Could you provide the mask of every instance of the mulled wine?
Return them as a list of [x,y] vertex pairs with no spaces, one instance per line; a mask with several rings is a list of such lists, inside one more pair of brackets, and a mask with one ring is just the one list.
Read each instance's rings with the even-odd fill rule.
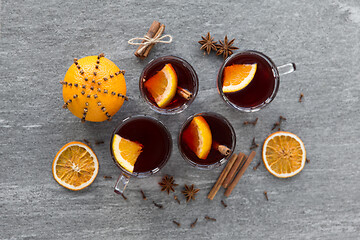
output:
[[[255,111],[260,109],[265,106],[273,100],[277,92],[279,85],[279,73],[274,63],[268,57],[261,53],[254,51],[246,51],[234,55],[228,58],[220,69],[217,82],[218,86],[218,90],[223,99],[229,104],[237,109],[248,112]],[[255,74],[249,84],[241,90],[233,92],[227,92],[225,93],[222,91],[224,79],[224,73],[227,67],[235,65],[252,65],[254,64],[258,65],[257,66]]]
[[152,117],[142,116],[134,116],[125,120],[117,127],[113,133],[112,140],[113,143],[114,136],[117,135],[132,142],[140,144],[142,148],[141,152],[136,161],[133,167],[133,171],[129,173],[126,168],[119,163],[119,159],[116,159],[114,152],[114,147],[111,143],[111,152],[113,159],[118,166],[129,175],[136,176],[144,176],[155,173],[163,167],[169,158],[172,148],[172,138],[165,126],[160,122]]
[[[179,150],[185,160],[186,160],[192,165],[199,168],[206,169],[210,169],[219,166],[225,162],[230,156],[234,149],[236,142],[236,138],[234,130],[230,123],[222,116],[215,113],[207,112],[205,113],[201,113],[191,116],[187,120],[183,125],[180,131],[178,139],[178,144]],[[199,158],[195,152],[189,146],[186,139],[189,136],[186,136],[186,132],[194,118],[199,116],[203,117],[208,125],[212,136],[212,142],[210,151],[205,159]],[[226,155],[217,148],[217,146],[223,146],[227,147],[230,153],[229,155]]]
[[[144,69],[141,75],[139,84],[141,95],[154,111],[164,114],[172,114],[179,113],[186,109],[193,101],[197,94],[198,88],[198,79],[197,75],[195,71],[190,64],[183,59],[173,56],[164,56],[151,61]],[[176,92],[174,96],[170,97],[169,101],[163,106],[159,105],[159,103],[154,99],[154,95],[149,89],[146,85],[147,81],[163,70],[166,65],[171,66],[171,68],[174,72],[174,74],[177,79],[177,88],[173,90]],[[171,75],[166,71],[165,77]]]

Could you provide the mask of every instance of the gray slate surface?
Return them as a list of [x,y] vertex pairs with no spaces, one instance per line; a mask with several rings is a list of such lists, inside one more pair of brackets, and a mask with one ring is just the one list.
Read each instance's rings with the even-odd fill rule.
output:
[[[282,0],[260,1],[191,1],[185,3],[178,1],[77,1],[67,3],[51,1],[1,1],[0,93],[2,106],[0,110],[0,154],[2,170],[0,176],[0,239],[272,239],[360,239],[359,147],[360,131],[360,76],[359,72],[360,24],[360,2],[355,0],[313,1],[286,1]],[[225,199],[222,189],[212,202],[205,197],[222,169],[203,171],[192,168],[183,161],[176,146],[179,126],[188,116],[199,111],[216,111],[228,118],[236,130],[238,151],[248,152],[253,137],[262,143],[281,114],[287,118],[282,129],[296,133],[305,143],[310,162],[301,173],[290,179],[278,179],[269,174],[262,164],[257,171],[251,170],[261,159],[260,151],[231,196]],[[204,56],[197,42],[209,30],[217,40],[227,35],[242,49],[256,49],[268,55],[278,64],[295,62],[298,68],[295,73],[283,77],[277,97],[270,106],[257,113],[247,114],[235,111],[222,102],[216,91],[215,78],[223,59],[214,55]],[[80,57],[103,53],[125,71],[130,101],[124,105],[111,122],[83,124],[68,111],[62,108],[61,81],[74,57]],[[111,160],[108,146],[112,129],[125,117],[140,113],[148,114],[162,120],[171,131],[175,146],[170,160],[161,173],[148,179],[132,180],[126,191],[128,202],[113,193],[113,186],[119,172]],[[152,112],[139,96],[138,78],[143,68],[150,59],[169,54],[177,55],[188,60],[197,71],[200,81],[199,95],[189,109],[177,116],[162,116]],[[93,142],[104,139],[105,145],[92,146],[99,158],[100,170],[97,178],[91,186],[80,192],[72,192],[60,186],[52,179],[51,165],[55,154],[66,142],[85,139]],[[133,56],[135,47],[127,45],[127,39],[145,34],[151,22],[156,19],[166,24],[166,32],[175,38],[171,45],[157,45],[146,60],[142,61]],[[176,189],[181,205],[160,191],[157,183],[165,173],[173,175],[180,186]],[[182,185],[192,183],[201,189],[195,202],[186,204],[180,192]],[[259,122],[256,127],[242,125],[243,121],[257,118]],[[152,200],[165,205],[162,211],[151,204]],[[139,189],[143,189],[150,200],[142,201]],[[217,222],[205,222],[204,215],[215,217]],[[297,101],[301,91],[305,95],[303,104]],[[193,230],[189,226],[197,217],[199,221]],[[181,228],[174,226],[172,219],[182,223]],[[229,207],[225,208],[219,202],[224,198]],[[269,202],[264,199],[263,190],[268,192]],[[113,176],[111,180],[103,179],[104,175]]]

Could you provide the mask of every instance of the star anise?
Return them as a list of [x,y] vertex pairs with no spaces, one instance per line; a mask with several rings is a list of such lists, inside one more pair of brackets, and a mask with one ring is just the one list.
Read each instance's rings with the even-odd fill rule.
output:
[[175,181],[173,177],[171,176],[165,175],[162,179],[162,181],[158,183],[162,188],[161,187],[161,191],[166,191],[169,195],[170,191],[175,192],[174,187],[178,186],[178,184],[175,184]]
[[238,48],[231,45],[234,43],[235,39],[233,39],[230,41],[229,42],[226,34],[224,41],[223,43],[221,40],[219,40],[220,44],[216,44],[217,50],[216,56],[217,55],[221,55],[222,53],[225,60],[228,56],[229,56],[233,54],[233,50],[239,49]]
[[217,41],[213,41],[214,39],[215,38],[211,37],[209,32],[208,32],[206,37],[201,36],[201,37],[203,40],[197,42],[202,45],[200,49],[203,50],[205,50],[204,54],[205,56],[205,53],[210,54],[211,50],[217,51],[217,49],[216,45]]
[[191,200],[195,200],[195,195],[201,190],[199,189],[194,188],[194,184],[193,183],[190,187],[185,184],[184,188],[185,188],[182,192],[185,196],[186,197],[186,201],[189,202]]

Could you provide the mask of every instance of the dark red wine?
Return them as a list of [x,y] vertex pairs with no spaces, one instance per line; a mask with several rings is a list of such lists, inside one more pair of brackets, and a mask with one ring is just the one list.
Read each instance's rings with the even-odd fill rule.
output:
[[164,126],[163,126],[155,120],[150,118],[142,117],[136,117],[125,122],[115,133],[122,137],[131,141],[137,142],[143,145],[143,150],[135,163],[133,173],[147,172],[152,170],[163,165],[166,161],[171,151],[171,137],[167,131]]
[[[148,65],[144,70],[142,75],[142,79],[148,80],[149,79],[160,71],[167,64],[171,64],[175,71],[177,76],[178,82],[178,87],[185,89],[191,93],[195,97],[197,90],[197,84],[198,80],[195,72],[193,68],[184,60],[180,58],[171,56],[162,57],[155,60]],[[172,100],[164,109],[172,109],[177,108],[181,106],[190,100],[181,97],[177,92]],[[148,101],[155,106],[157,105],[149,91],[144,87],[143,90],[145,94]]]
[[225,67],[230,66],[234,64],[257,64],[257,69],[254,77],[248,86],[241,90],[237,92],[233,93],[225,93],[226,98],[231,102],[236,105],[240,107],[248,108],[255,107],[265,102],[272,94],[274,90],[275,86],[275,78],[273,73],[272,68],[268,61],[259,55],[245,52],[229,60]]
[[[212,138],[213,142],[217,142],[218,144],[227,146],[230,150],[234,147],[235,143],[235,136],[232,128],[226,120],[224,120],[215,114],[199,114],[205,119],[209,126],[212,134]],[[179,138],[180,139],[180,150],[188,159],[196,164],[201,165],[211,165],[216,163],[225,157],[218,151],[212,148],[209,154],[206,159],[201,159],[197,157],[197,156],[188,146],[183,140],[182,131]],[[185,130],[190,124],[191,120],[189,120],[182,130]]]

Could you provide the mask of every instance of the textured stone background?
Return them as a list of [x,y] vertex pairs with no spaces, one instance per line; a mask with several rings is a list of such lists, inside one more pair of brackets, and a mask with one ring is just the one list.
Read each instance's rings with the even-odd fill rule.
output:
[[[1,160],[0,189],[0,239],[9,239],[241,239],[360,239],[359,147],[360,131],[360,76],[359,72],[360,22],[360,2],[355,0],[313,1],[289,1],[281,0],[259,1],[190,1],[183,3],[179,1],[79,1],[67,3],[52,0],[48,1],[1,1],[0,88],[1,111],[0,120],[0,156]],[[290,179],[277,179],[267,172],[262,164],[256,172],[252,168],[261,160],[260,151],[231,196],[225,199],[222,189],[212,202],[205,197],[222,169],[211,171],[196,170],[183,161],[176,146],[178,130],[181,124],[189,115],[200,111],[213,111],[223,114],[235,126],[237,137],[237,151],[248,152],[253,137],[262,143],[281,114],[287,118],[282,129],[295,133],[304,141],[310,161],[301,173]],[[215,80],[223,58],[213,55],[204,57],[197,42],[209,30],[217,40],[227,35],[242,49],[254,49],[266,53],[278,64],[295,62],[298,68],[295,73],[283,77],[277,97],[270,106],[257,113],[249,114],[237,112],[226,105],[217,94]],[[101,52],[126,71],[128,91],[131,101],[126,103],[111,122],[83,124],[67,110],[62,109],[61,81],[73,59],[96,54]],[[162,120],[171,131],[175,146],[170,160],[159,175],[143,180],[133,179],[126,190],[127,202],[112,192],[119,170],[111,161],[108,144],[112,130],[123,118],[140,113],[152,115]],[[169,54],[186,58],[197,71],[200,81],[200,91],[194,103],[184,112],[175,116],[162,116],[152,112],[139,96],[138,78],[143,68],[150,59]],[[105,145],[92,146],[99,158],[100,170],[97,178],[91,186],[80,192],[72,192],[60,186],[52,179],[51,165],[55,154],[66,142],[85,139],[90,141],[105,140]],[[134,47],[127,44],[128,39],[145,34],[154,18],[166,25],[166,32],[174,37],[173,44],[156,46],[147,60],[141,61],[133,56]],[[180,195],[181,205],[160,191],[157,183],[165,173],[173,175],[180,186],[175,191],[179,195],[183,184],[195,183],[201,190],[196,201],[186,204]],[[243,121],[257,118],[259,122],[256,127],[242,125]],[[164,204],[164,210],[158,209],[151,204],[152,200]],[[216,217],[218,222],[205,222],[204,215]],[[148,201],[142,201],[139,189],[143,189],[148,196]],[[198,217],[198,225],[193,230],[188,226]],[[303,104],[297,101],[301,91],[305,95]],[[225,209],[219,202],[223,198],[229,206]],[[183,226],[178,229],[171,220],[179,221]],[[265,189],[269,196],[269,202],[263,198]],[[112,179],[104,179],[103,175],[111,175]]]

